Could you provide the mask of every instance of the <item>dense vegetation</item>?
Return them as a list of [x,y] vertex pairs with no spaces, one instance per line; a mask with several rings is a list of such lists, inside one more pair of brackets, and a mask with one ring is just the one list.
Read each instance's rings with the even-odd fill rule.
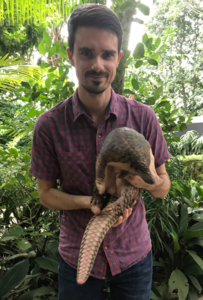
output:
[[[166,0],[156,4],[155,15],[146,26],[146,32],[131,55],[127,48],[131,21],[143,22],[133,16],[138,8],[146,15],[150,13],[148,7],[139,2],[117,0],[111,5],[125,26],[123,47],[124,55],[114,85],[116,91],[152,107],[156,113],[172,156],[166,165],[172,184],[170,192],[164,200],[154,198],[145,191],[143,195],[146,207],[146,214],[153,245],[154,267],[153,284],[151,298],[156,300],[177,298],[181,300],[187,299],[194,300],[202,291],[203,257],[202,251],[203,239],[203,137],[198,136],[195,132],[191,132],[180,138],[173,133],[183,131],[194,115],[201,114],[202,104],[201,94],[203,89],[201,82],[203,57],[202,50],[203,33],[198,25],[203,21],[203,14],[197,1],[175,1]],[[58,212],[47,209],[40,204],[37,189],[37,181],[29,174],[31,145],[34,125],[38,115],[74,93],[75,85],[71,80],[70,67],[66,52],[67,42],[60,32],[65,24],[64,19],[56,16],[33,24],[10,25],[7,21],[0,26],[0,48],[0,60],[0,254],[0,299],[11,299],[28,300],[47,299],[52,300],[57,299],[58,245],[59,228],[58,221]],[[27,65],[31,64],[36,53],[39,53],[38,67],[19,71],[12,68],[13,59],[22,59]],[[14,80],[8,85],[8,77]],[[128,24],[124,21],[130,16]],[[109,295],[106,287],[105,295]]]

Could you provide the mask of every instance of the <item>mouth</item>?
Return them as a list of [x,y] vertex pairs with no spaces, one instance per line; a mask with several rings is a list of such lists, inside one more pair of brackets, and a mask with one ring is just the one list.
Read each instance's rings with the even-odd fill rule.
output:
[[106,76],[100,76],[90,75],[89,77],[96,81],[100,81],[104,78],[106,78]]

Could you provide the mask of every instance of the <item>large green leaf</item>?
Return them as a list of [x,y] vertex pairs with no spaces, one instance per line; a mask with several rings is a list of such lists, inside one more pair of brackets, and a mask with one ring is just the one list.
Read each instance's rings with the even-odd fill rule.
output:
[[197,294],[193,288],[191,287],[190,286],[189,295],[190,300],[198,300],[198,298]]
[[176,232],[172,232],[170,233],[173,238],[174,244],[174,253],[177,253],[179,251],[180,247],[178,240],[178,236]]
[[144,45],[142,43],[138,43],[136,46],[136,47],[133,53],[134,58],[137,59],[144,57],[145,50],[144,49]]
[[132,2],[127,0],[127,1],[124,2],[120,7],[121,10],[124,11],[128,10],[132,8]]
[[196,111],[192,113],[191,113],[188,118],[186,122],[186,124],[188,124],[192,123],[192,118],[196,115]]
[[48,46],[51,46],[52,42],[52,41],[47,31],[44,31],[43,34],[43,38],[45,42]]
[[135,68],[139,68],[143,63],[143,61],[142,60],[138,60],[135,65]]
[[51,47],[48,51],[49,53],[48,58],[51,58],[53,54],[54,55],[56,52],[56,46]]
[[156,53],[152,55],[151,58],[152,59],[156,60],[160,58],[160,53]]
[[44,43],[42,41],[40,44],[39,42],[38,48],[39,52],[43,55],[45,55],[46,51],[46,47]]
[[161,38],[159,36],[155,41],[155,47],[158,48],[161,42]]
[[18,181],[21,182],[25,183],[26,181],[25,177],[21,174],[19,172],[16,176]]
[[168,118],[168,119],[172,119],[179,111],[179,108],[173,110]]
[[169,101],[160,101],[162,102],[158,103],[156,107],[159,108],[160,107],[168,105],[166,104],[170,104],[170,102]]
[[124,3],[120,0],[114,0],[118,5],[122,5]]
[[149,38],[148,40],[147,38],[146,44],[147,48],[150,48],[152,44],[153,40],[153,38]]
[[32,245],[29,243],[30,242],[25,239],[19,239],[17,242],[17,247],[22,250],[26,250],[30,248]]
[[148,104],[150,105],[154,105],[155,104],[155,100],[154,97],[149,97],[147,100]]
[[203,223],[202,222],[198,222],[196,223],[190,227],[190,230],[203,230]]
[[172,272],[168,283],[169,287],[169,292],[171,293],[175,290],[177,289],[178,291],[178,299],[181,300],[185,300],[188,294],[189,290],[189,285],[187,277],[179,270],[177,269]]
[[182,205],[181,207],[180,218],[180,226],[179,235],[181,238],[184,234],[188,226],[188,211],[186,206]]
[[164,242],[164,246],[168,253],[172,262],[174,261],[174,254],[171,248],[172,247],[170,247],[165,243]]
[[187,129],[187,127],[185,123],[182,123],[179,129],[180,129],[181,132]]
[[43,296],[51,293],[55,291],[54,288],[49,286],[50,287],[43,287],[32,290],[25,293],[21,295],[18,299],[19,300],[33,300],[33,298],[39,296]]
[[161,46],[158,50],[160,52],[161,51],[165,51],[166,50],[168,46],[165,44]]
[[17,149],[13,148],[9,148],[11,149],[8,149],[9,153],[15,156],[18,156],[18,152]]
[[202,290],[202,288],[199,282],[195,276],[191,275],[187,275],[196,289],[199,291],[200,294]]
[[187,251],[192,257],[195,261],[200,267],[203,271],[203,260],[196,254],[197,253],[191,250],[187,250]]
[[161,300],[161,296],[159,292],[154,288],[152,288],[151,291],[150,299],[155,300]]
[[59,263],[57,261],[50,258],[44,257],[40,257],[36,258],[36,261],[41,268],[49,270],[55,273],[58,273],[58,269]]
[[203,247],[203,237],[199,237],[197,238],[192,239],[191,238],[190,243],[194,245],[198,245],[202,247]]
[[29,118],[32,118],[36,116],[37,114],[37,112],[35,108],[33,106],[29,111],[27,115]]
[[155,101],[156,100],[160,97],[160,96],[163,91],[163,86],[158,87],[155,91],[154,94]]
[[193,238],[202,237],[203,237],[203,230],[193,230],[187,229],[184,234],[183,238],[186,240]]
[[148,38],[148,35],[145,33],[142,37],[142,41],[145,45]]
[[12,228],[10,228],[9,233],[14,236],[20,236],[25,234],[24,229],[20,226],[16,226]]
[[49,90],[51,86],[50,79],[48,77],[45,81],[45,85],[47,89],[48,90]]
[[132,82],[132,85],[135,90],[139,90],[139,84],[137,80],[136,79],[132,79],[131,84]]
[[28,271],[29,267],[29,262],[27,259],[18,263],[17,263],[13,266],[1,277],[0,284],[0,300],[4,296],[11,290],[15,288],[25,277]]
[[141,3],[138,3],[137,8],[145,15],[149,15],[150,13],[150,8],[147,6]]
[[148,63],[151,65],[157,66],[158,64],[158,62],[154,59],[148,59]]

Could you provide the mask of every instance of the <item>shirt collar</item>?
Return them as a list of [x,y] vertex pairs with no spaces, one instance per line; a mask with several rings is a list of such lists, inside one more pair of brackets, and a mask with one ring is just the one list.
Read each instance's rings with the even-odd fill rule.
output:
[[[78,95],[78,88],[74,93],[72,98],[73,108],[74,121],[81,115],[86,113],[80,103]],[[118,95],[113,91],[115,90],[111,89],[111,94],[110,105],[108,114],[112,113],[113,114],[117,117],[118,117],[119,106],[119,102]]]

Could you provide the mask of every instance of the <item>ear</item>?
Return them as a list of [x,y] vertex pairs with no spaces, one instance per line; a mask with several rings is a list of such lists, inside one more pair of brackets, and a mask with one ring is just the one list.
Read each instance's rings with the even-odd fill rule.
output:
[[67,49],[66,49],[70,64],[73,66],[75,66],[73,55],[73,54],[68,47]]
[[123,53],[123,51],[120,51],[119,55],[118,55],[117,68],[118,66]]

